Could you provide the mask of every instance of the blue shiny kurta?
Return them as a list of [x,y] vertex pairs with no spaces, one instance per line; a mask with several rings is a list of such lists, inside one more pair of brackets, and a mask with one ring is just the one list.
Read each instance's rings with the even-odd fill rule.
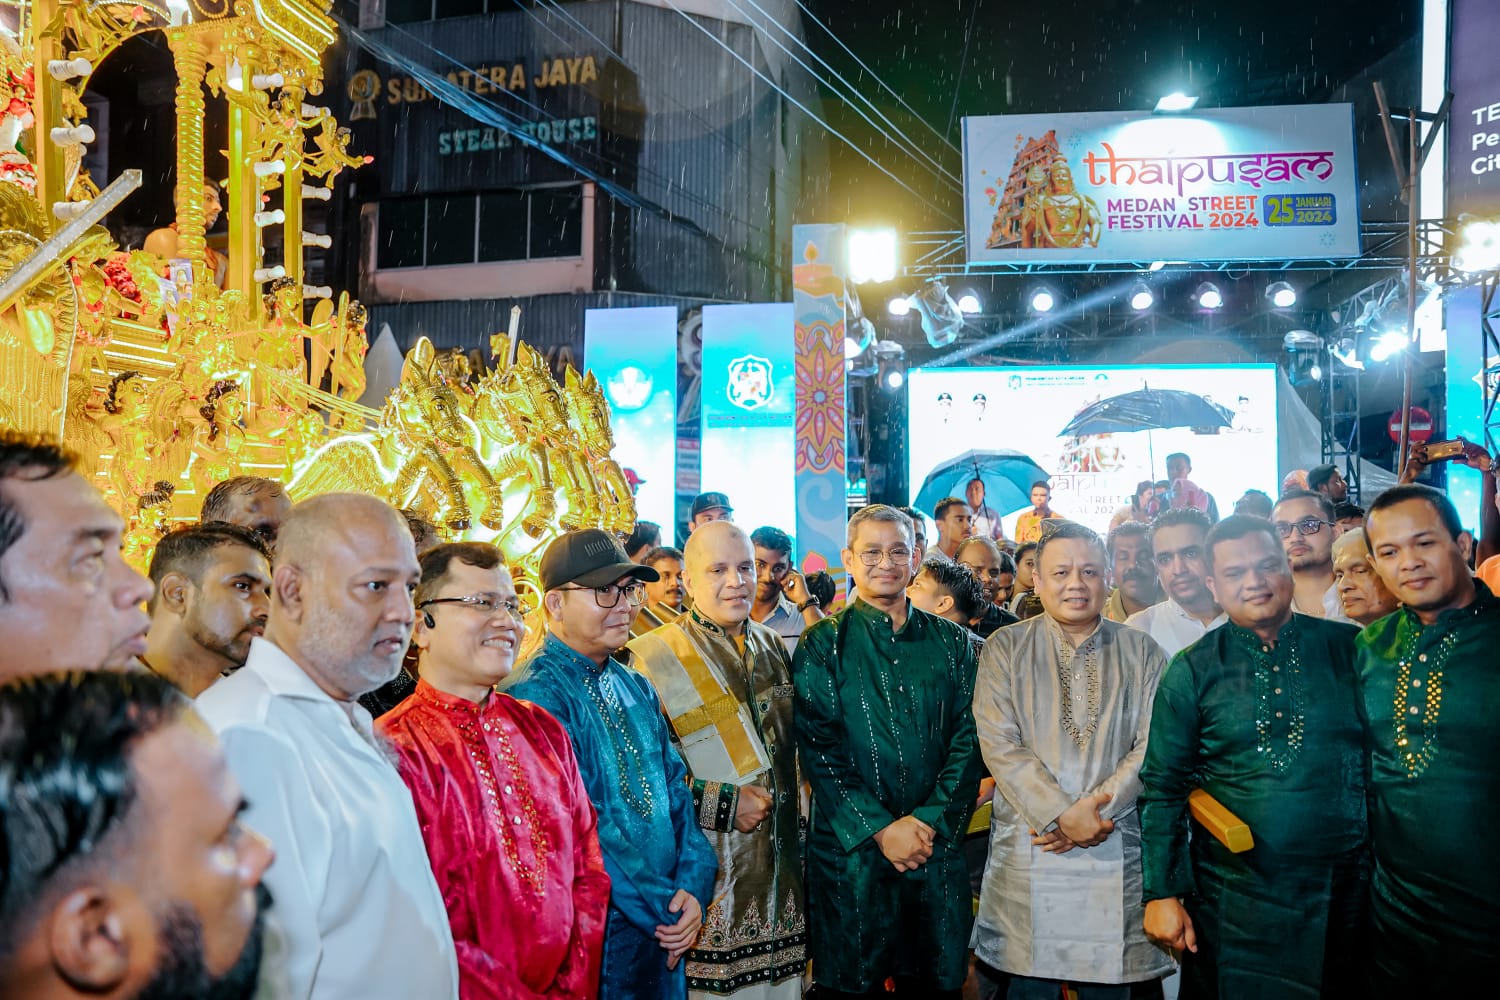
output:
[[707,909],[718,867],[715,852],[698,825],[685,767],[672,745],[656,694],[644,677],[611,658],[602,668],[549,634],[539,649],[518,671],[518,679],[506,693],[546,708],[565,728],[571,739],[584,784],[598,814],[599,841],[612,886],[604,949],[600,998],[673,1000],[687,996],[683,962],[670,972],[666,967],[666,953],[655,939],[655,927],[677,922],[667,907],[679,887],[691,893]]

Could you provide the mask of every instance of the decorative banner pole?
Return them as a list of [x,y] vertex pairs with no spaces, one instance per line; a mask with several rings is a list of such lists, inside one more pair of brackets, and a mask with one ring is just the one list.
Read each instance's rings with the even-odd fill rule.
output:
[[840,553],[844,546],[847,508],[845,359],[846,231],[842,224],[793,226],[796,401],[796,441],[795,462],[797,566],[805,573],[828,570],[842,593],[844,582]]

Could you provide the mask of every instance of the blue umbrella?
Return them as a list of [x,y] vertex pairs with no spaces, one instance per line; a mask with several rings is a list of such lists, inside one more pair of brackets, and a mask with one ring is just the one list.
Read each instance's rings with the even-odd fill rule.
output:
[[913,502],[913,506],[930,515],[938,501],[950,496],[964,497],[967,484],[977,476],[983,481],[985,488],[985,504],[997,512],[1010,511],[1029,504],[1031,483],[1048,478],[1048,474],[1032,459],[1023,453],[1007,449],[994,450],[970,450],[935,467],[926,477]]
[[1183,427],[1210,429],[1231,427],[1233,414],[1229,410],[1193,393],[1177,390],[1154,390],[1146,388],[1097,401],[1082,408],[1059,433],[1060,438]]

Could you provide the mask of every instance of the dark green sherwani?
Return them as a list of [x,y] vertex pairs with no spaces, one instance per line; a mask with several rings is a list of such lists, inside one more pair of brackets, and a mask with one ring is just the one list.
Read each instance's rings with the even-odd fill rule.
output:
[[[1476,579],[1476,600],[1466,608],[1443,612],[1434,625],[1423,627],[1414,612],[1403,609],[1369,626],[1358,639],[1358,668],[1370,760],[1370,817],[1375,859],[1372,898],[1371,996],[1479,996],[1476,985],[1492,985],[1500,969],[1500,859],[1493,841],[1500,824],[1500,601]],[[1405,733],[1396,735],[1398,697],[1404,702]],[[1427,698],[1435,680],[1440,701],[1435,714]],[[1398,691],[1398,678],[1405,675],[1404,691]]]
[[[815,983],[846,992],[877,990],[888,975],[912,977],[933,989],[958,990],[966,977],[972,903],[962,843],[975,800],[981,767],[972,708],[977,659],[966,629],[909,606],[906,626],[893,632],[891,617],[858,599],[852,606],[809,627],[802,635],[794,660],[798,737],[802,766],[813,792],[812,822],[806,851],[809,948]],[[913,815],[937,831],[932,858],[914,872],[898,873],[873,840],[873,834],[905,815]]]
[[[1183,954],[1181,997],[1233,1000],[1313,1000],[1320,997],[1362,997],[1362,915],[1369,870],[1363,747],[1355,672],[1355,627],[1295,614],[1270,649],[1251,632],[1230,623],[1216,628],[1174,657],[1157,690],[1139,800],[1142,827],[1145,900],[1181,896],[1193,922],[1199,951]],[[1188,795],[1200,786],[1249,825],[1255,844],[1250,851],[1235,855],[1200,827],[1190,830]]]

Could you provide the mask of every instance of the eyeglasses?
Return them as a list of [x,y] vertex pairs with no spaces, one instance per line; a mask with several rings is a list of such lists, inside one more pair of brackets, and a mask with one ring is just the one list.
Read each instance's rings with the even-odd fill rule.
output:
[[1323,520],[1317,517],[1310,516],[1294,522],[1283,522],[1279,521],[1275,523],[1276,528],[1281,537],[1286,538],[1290,537],[1294,530],[1300,535],[1305,537],[1318,534],[1326,526],[1334,526],[1335,522]]
[[908,565],[913,555],[912,550],[904,547],[896,547],[889,550],[871,549],[860,551],[858,557],[864,566],[872,568],[879,566],[887,557],[894,566]]
[[459,604],[476,610],[491,617],[502,610],[515,621],[520,622],[533,610],[531,606],[517,599],[501,599],[498,595],[488,594],[477,594],[472,595],[425,600],[416,605],[416,610],[422,610],[431,605],[444,604]]
[[630,607],[639,607],[645,602],[645,587],[637,581],[623,586],[613,583],[599,587],[584,587],[571,585],[555,588],[559,590],[584,591],[592,591],[595,595],[596,602],[601,609],[608,610],[617,607],[622,593]]

